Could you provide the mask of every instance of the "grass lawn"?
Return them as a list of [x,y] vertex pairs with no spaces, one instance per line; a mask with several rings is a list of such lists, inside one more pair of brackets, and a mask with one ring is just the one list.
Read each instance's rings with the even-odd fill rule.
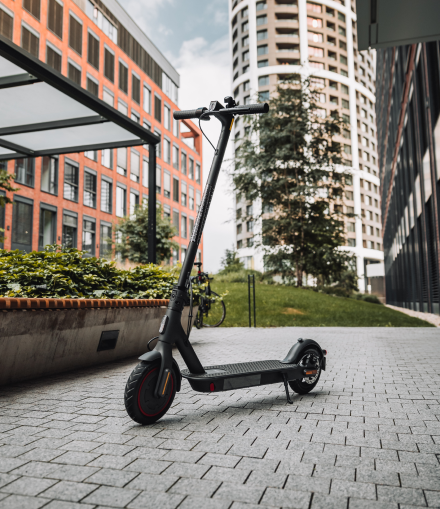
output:
[[[347,298],[335,297],[309,290],[304,290],[289,286],[264,285],[256,283],[256,321],[258,327],[295,326],[336,326],[359,327],[433,327],[430,323],[421,320],[379,305]],[[222,326],[227,327],[248,327],[248,294],[247,283],[221,283],[214,280],[212,286],[213,291],[219,293],[230,292],[224,299],[226,307],[226,319]]]

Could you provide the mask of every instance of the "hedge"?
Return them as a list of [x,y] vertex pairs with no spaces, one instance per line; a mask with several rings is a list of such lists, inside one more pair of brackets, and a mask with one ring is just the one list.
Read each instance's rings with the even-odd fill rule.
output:
[[[47,246],[44,251],[38,252],[34,251],[27,254],[18,250],[12,251],[0,250],[0,297],[62,298],[161,299],[169,299],[173,286],[177,283],[178,275],[178,270],[169,270],[153,264],[144,265],[128,270],[118,269],[114,263],[101,258],[87,256],[84,252],[71,248],[63,248],[59,246]],[[195,287],[194,293],[199,294],[199,288]]]

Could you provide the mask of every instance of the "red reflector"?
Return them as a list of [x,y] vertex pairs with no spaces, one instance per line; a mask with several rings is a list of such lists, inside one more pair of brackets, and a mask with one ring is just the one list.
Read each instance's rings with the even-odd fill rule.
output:
[[210,386],[210,390],[212,393],[215,389],[215,387],[214,383],[211,383]]
[[325,356],[327,355],[327,350],[322,350]]

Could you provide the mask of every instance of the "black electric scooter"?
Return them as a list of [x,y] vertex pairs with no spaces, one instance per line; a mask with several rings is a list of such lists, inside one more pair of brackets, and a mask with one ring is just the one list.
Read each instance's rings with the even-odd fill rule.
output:
[[[176,391],[180,391],[182,377],[186,378],[194,390],[201,392],[220,392],[283,382],[288,403],[293,403],[290,397],[288,385],[298,394],[307,394],[318,384],[321,372],[326,366],[326,351],[321,348],[318,343],[310,339],[298,339],[283,360],[268,360],[203,367],[188,339],[191,329],[191,312],[186,333],[181,324],[181,318],[184,305],[189,293],[191,311],[192,310],[192,298],[191,271],[193,266],[232,127],[235,115],[247,115],[267,113],[269,109],[268,103],[238,106],[232,97],[225,97],[226,108],[217,101],[210,102],[209,109],[204,107],[194,110],[174,112],[174,119],[192,119],[209,120],[213,116],[220,121],[222,129],[201,204],[177,285],[173,289],[167,311],[160,324],[158,341],[154,349],[139,357],[140,362],[131,373],[125,388],[125,405],[128,415],[135,421],[141,424],[152,424],[162,417],[168,410],[173,402]],[[173,343],[177,347],[188,369],[180,371],[179,367],[172,355]]]

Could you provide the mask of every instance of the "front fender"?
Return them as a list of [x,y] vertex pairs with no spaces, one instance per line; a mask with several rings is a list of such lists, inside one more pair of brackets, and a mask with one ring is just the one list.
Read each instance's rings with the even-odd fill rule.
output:
[[[162,354],[158,351],[154,350],[150,352],[147,352],[139,357],[138,359],[144,362],[153,362],[159,359],[162,364]],[[172,360],[173,368],[176,374],[176,388],[177,392],[180,392],[181,386],[181,380],[182,378],[179,366],[174,358]]]
[[303,340],[300,340],[292,346],[287,355],[281,362],[285,364],[294,364],[298,363],[302,355],[302,352],[312,346],[317,348],[321,355],[321,359],[324,359],[324,362],[322,362],[322,369],[325,370],[325,356],[323,351],[319,344],[315,341],[311,339],[307,339]]

